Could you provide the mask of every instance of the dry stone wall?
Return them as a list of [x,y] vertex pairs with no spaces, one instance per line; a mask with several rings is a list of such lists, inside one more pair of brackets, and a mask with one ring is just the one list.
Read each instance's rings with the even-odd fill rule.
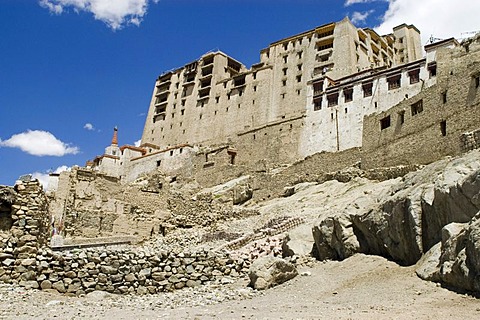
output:
[[215,253],[204,250],[196,252],[165,251],[158,249],[121,246],[110,248],[92,248],[63,251],[54,251],[47,246],[50,230],[50,223],[46,198],[38,181],[34,181],[16,185],[15,199],[11,206],[11,217],[13,221],[11,229],[0,233],[0,281],[18,284],[27,288],[53,289],[59,292],[74,295],[78,295],[96,290],[102,290],[118,294],[126,293],[145,294],[167,291],[200,285],[213,280],[221,280],[226,277],[233,278],[245,275],[248,270],[249,262],[241,259],[234,260],[224,253]]

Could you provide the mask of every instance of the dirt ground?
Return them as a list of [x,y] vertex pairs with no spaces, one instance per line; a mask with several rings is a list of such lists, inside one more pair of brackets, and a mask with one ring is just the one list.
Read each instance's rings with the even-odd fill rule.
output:
[[[159,295],[138,297],[100,296],[95,299],[84,297],[68,297],[58,294],[35,291],[24,292],[20,290],[6,292],[4,287],[0,292],[0,319],[193,319],[440,319],[480,319],[480,300],[467,295],[455,293],[430,282],[423,281],[416,276],[413,267],[401,267],[380,257],[358,254],[342,262],[316,262],[313,267],[299,270],[303,274],[284,284],[265,291],[249,299],[232,300],[216,304],[192,307],[188,305],[188,300],[183,302],[183,306],[173,308],[157,303]],[[229,286],[246,286],[246,280]]]

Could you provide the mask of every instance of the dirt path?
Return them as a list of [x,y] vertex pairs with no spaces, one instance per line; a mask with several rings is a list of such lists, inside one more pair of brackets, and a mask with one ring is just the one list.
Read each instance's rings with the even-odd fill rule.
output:
[[[159,302],[161,297],[156,295],[139,297],[100,296],[96,298],[71,298],[56,294],[34,291],[25,292],[3,288],[0,292],[1,319],[174,319],[440,319],[480,319],[480,300],[446,290],[433,283],[423,281],[416,276],[413,267],[404,268],[379,257],[356,255],[342,262],[316,263],[313,268],[307,268],[300,270],[311,274],[298,277],[282,285],[264,292],[250,299],[228,301],[216,304],[193,307],[189,306],[189,299],[193,300],[193,296],[175,294],[182,306],[172,309]],[[246,282],[235,284],[237,290],[245,290],[237,287],[246,285]],[[216,300],[214,292],[207,299]]]

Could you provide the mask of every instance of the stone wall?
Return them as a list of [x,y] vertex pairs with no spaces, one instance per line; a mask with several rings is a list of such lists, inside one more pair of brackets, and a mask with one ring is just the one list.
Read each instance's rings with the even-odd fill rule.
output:
[[461,138],[466,132],[479,129],[480,109],[480,89],[478,83],[478,79],[480,72],[480,37],[477,37],[469,46],[468,52],[465,45],[454,49],[439,49],[437,53],[437,84],[424,90],[414,97],[406,100],[385,112],[365,117],[363,135],[362,158],[362,168],[372,168],[405,164],[426,164],[437,160],[447,155],[457,155],[465,151],[465,138]]
[[50,219],[48,214],[47,201],[41,186],[37,180],[33,181],[17,184],[14,191],[15,197],[11,207],[10,215],[11,223],[11,229],[0,232],[0,281],[9,282],[17,282],[23,285],[30,285],[35,287],[35,279],[37,275],[36,264],[36,256],[41,247],[46,245],[49,239],[50,223]]
[[164,251],[158,248],[143,248],[128,246],[120,246],[108,249],[100,248],[77,249],[57,252],[47,246],[51,230],[46,198],[39,182],[35,180],[15,185],[14,197],[10,213],[12,221],[11,229],[0,231],[0,281],[17,284],[29,288],[54,289],[62,293],[78,295],[96,290],[103,290],[114,293],[130,293],[143,294],[169,291],[203,284],[213,280],[220,280],[225,277],[236,277],[246,274],[250,262],[240,259],[234,260],[224,253],[201,251],[196,252]]

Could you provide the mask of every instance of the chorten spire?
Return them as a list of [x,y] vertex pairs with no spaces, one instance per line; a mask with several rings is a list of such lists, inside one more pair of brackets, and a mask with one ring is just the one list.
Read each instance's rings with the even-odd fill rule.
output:
[[111,144],[114,145],[118,145],[118,129],[115,125],[114,130],[113,136]]

